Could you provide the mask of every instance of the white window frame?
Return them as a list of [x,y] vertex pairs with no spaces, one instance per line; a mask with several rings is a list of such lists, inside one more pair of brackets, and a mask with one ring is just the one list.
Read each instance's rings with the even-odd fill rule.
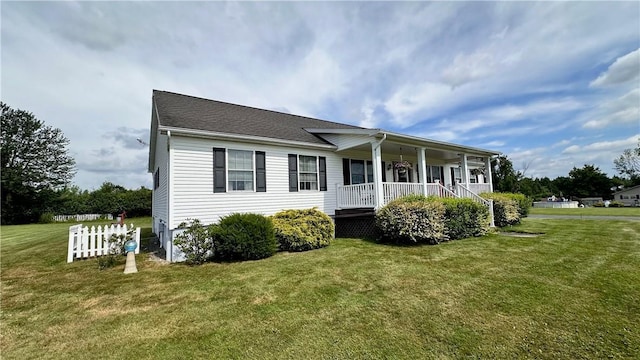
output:
[[[232,192],[255,192],[256,186],[256,172],[255,151],[251,150],[231,149],[226,149],[226,163],[227,191]],[[251,189],[233,189],[231,177],[231,172],[250,172],[246,169],[232,169],[230,165],[231,156],[231,152],[240,152],[251,153]],[[246,183],[246,181],[241,181],[235,180],[236,183],[241,182]]]
[[[319,181],[319,163],[318,156],[308,155],[302,155],[298,154],[298,168],[297,166],[298,173],[298,187],[299,191],[319,191],[320,186]],[[302,157],[309,158],[313,158],[315,165],[315,172],[303,171],[302,168]],[[303,181],[303,174],[315,174],[315,182]],[[311,188],[307,188],[302,184],[309,183],[310,187],[311,187],[311,184],[315,183],[315,188]]]

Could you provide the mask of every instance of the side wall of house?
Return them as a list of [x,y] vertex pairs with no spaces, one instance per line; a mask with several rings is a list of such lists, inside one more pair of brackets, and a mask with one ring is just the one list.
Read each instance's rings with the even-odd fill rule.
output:
[[[320,149],[291,147],[183,137],[173,135],[171,139],[172,157],[172,184],[171,229],[176,228],[181,222],[197,218],[205,224],[215,223],[223,216],[236,212],[250,212],[271,215],[283,209],[301,209],[315,207],[331,216],[335,214],[336,202],[336,184],[342,183],[342,159],[332,151]],[[238,191],[214,192],[213,179],[213,148],[221,148],[234,150],[265,151],[266,179],[266,192]],[[288,154],[315,156],[326,157],[327,191],[309,190],[289,191]]]
[[[167,136],[158,134],[155,152],[155,167],[152,174],[154,178],[154,188],[152,194],[152,217],[153,221],[152,225],[154,233],[159,236],[161,242],[164,244],[167,238],[166,226],[169,222],[168,215],[168,181],[169,177],[168,170],[168,140]],[[156,171],[158,171],[158,179],[155,181]],[[155,185],[158,180],[157,188]]]

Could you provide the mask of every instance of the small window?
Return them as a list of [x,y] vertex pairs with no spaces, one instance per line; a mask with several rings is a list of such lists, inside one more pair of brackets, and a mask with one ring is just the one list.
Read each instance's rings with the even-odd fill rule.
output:
[[299,155],[299,173],[300,177],[299,182],[299,186],[300,190],[318,190],[318,186],[317,159],[315,156],[307,156]]
[[374,176],[373,165],[372,161],[367,161],[366,164],[367,182],[369,183],[373,183],[374,181]]
[[253,151],[228,150],[228,189],[231,191],[253,191],[254,168],[253,165]]
[[160,181],[159,172],[159,168],[158,168],[155,173],[154,176],[154,190],[158,188],[159,188]]
[[365,182],[365,162],[362,160],[351,160],[350,166],[351,178],[351,184],[360,184]]

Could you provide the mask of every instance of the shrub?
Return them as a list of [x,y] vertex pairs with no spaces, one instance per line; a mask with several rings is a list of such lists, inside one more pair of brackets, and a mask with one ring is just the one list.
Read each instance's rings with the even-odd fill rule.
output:
[[518,207],[518,211],[521,218],[526,217],[529,213],[532,204],[532,200],[523,194],[517,193],[500,193],[503,195],[513,200],[517,203]]
[[118,261],[117,257],[110,254],[105,256],[99,257],[97,258],[99,271],[100,270],[105,270],[109,268],[113,267],[117,265]]
[[45,212],[40,215],[39,220],[38,222],[41,224],[46,224],[53,223],[54,221],[54,214],[50,212]]
[[103,270],[113,267],[118,264],[119,260],[126,254],[124,247],[124,245],[128,239],[133,239],[133,227],[125,234],[118,235],[114,234],[109,238],[108,249],[108,254],[98,257],[98,269]]
[[623,207],[625,206],[624,203],[623,203],[619,201],[611,201],[609,205],[609,207]]
[[375,217],[377,227],[381,233],[383,241],[388,241],[407,244],[424,243],[435,244],[447,240],[444,223],[445,209],[444,205],[440,202],[416,199],[412,198],[408,199],[400,199],[392,201],[378,211]]
[[484,205],[467,198],[448,198],[446,199],[440,199],[443,203],[445,207],[445,233],[450,240],[461,239],[471,237],[483,236],[490,230],[490,216],[489,209]]
[[174,245],[185,254],[186,262],[195,265],[204,263],[209,258],[213,255],[213,238],[210,230],[202,225],[200,220],[194,219],[180,224],[178,227],[185,230],[174,238]]
[[221,219],[217,227],[212,230],[212,234],[214,239],[214,254],[217,259],[226,261],[235,260],[255,260],[270,257],[277,251],[277,242],[275,237],[274,228],[271,220],[263,215],[247,213],[234,213]]
[[594,207],[605,207],[604,202],[603,202],[599,201],[601,202],[597,202],[591,205]]
[[331,240],[334,236],[334,225],[332,220],[329,216],[314,208],[303,210],[286,210],[275,214],[272,218],[276,238],[279,244],[280,250],[291,251],[305,251],[324,247],[329,245]]
[[500,193],[484,193],[480,195],[486,199],[493,199],[494,219],[495,226],[503,227],[516,224],[520,222],[520,213],[518,203],[507,195]]

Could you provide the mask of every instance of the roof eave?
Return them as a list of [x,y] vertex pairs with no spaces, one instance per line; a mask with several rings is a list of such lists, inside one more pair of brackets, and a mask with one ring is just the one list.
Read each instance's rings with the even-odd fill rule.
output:
[[179,135],[188,137],[236,141],[254,143],[264,143],[292,147],[306,147],[330,150],[335,150],[338,148],[334,145],[326,144],[317,144],[306,142],[257,136],[209,131],[184,128],[165,126],[159,125],[159,131],[162,132],[171,131],[172,136]]

